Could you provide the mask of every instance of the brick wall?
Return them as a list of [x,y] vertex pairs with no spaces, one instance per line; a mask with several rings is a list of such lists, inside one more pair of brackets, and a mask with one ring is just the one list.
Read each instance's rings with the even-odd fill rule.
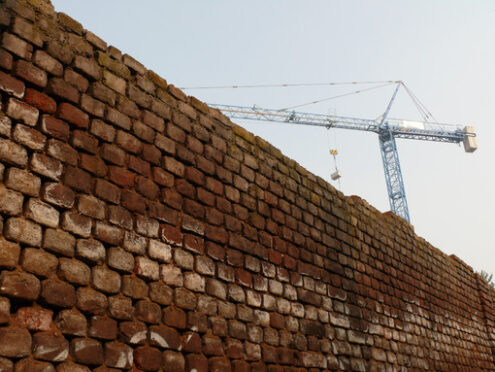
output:
[[56,14],[49,2],[42,0],[6,0],[0,3],[0,233],[0,371],[158,371],[313,372],[326,370],[387,371],[425,370],[440,371],[495,370],[493,347],[495,320],[494,290],[457,257],[449,257],[416,236],[411,226],[392,214],[381,214],[358,197],[347,197],[282,154],[276,148],[248,132],[193,97],[189,97],[125,53],[109,45],[65,14]]

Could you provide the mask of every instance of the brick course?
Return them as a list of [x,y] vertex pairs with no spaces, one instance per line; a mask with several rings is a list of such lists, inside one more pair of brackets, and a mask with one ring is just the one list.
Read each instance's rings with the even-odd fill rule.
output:
[[414,234],[413,227],[391,213],[382,214],[358,197],[347,197],[282,154],[279,150],[233,123],[225,116],[170,84],[130,56],[104,42],[66,14],[56,13],[48,0],[6,0],[0,3],[0,89],[3,101],[0,118],[0,370],[38,371],[230,371],[311,372],[331,370],[377,371],[382,370],[495,370],[495,290],[456,256],[447,256]]

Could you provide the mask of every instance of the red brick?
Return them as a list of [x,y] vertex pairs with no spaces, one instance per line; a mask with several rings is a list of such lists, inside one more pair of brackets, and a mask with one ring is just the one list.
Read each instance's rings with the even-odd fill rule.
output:
[[51,114],[55,113],[57,107],[56,102],[52,98],[45,94],[31,88],[27,88],[25,94],[24,101],[30,105],[35,107],[44,112],[51,113]]
[[160,165],[161,163],[161,157],[162,157],[161,153],[159,149],[152,145],[146,144],[144,144],[143,149],[142,156],[144,160],[155,165]]
[[103,177],[108,173],[108,168],[103,160],[96,156],[93,156],[82,153],[80,155],[80,159],[79,164],[82,169],[86,170],[95,175],[99,177]]
[[48,279],[43,281],[41,287],[41,297],[47,304],[58,307],[73,307],[76,303],[76,294],[75,290],[73,286],[67,283],[57,280],[52,279]]
[[117,322],[109,317],[103,316],[94,316],[90,318],[89,332],[89,336],[93,338],[101,339],[106,340],[111,340],[116,339],[118,331],[117,326]]
[[144,176],[149,177],[151,176],[151,165],[147,162],[135,156],[129,156],[129,160],[128,167],[133,170]]
[[232,371],[231,366],[229,359],[228,359],[224,357],[216,357],[209,359],[209,371],[214,372],[230,372]]
[[153,182],[147,178],[138,176],[137,181],[137,191],[147,198],[152,200],[156,200],[158,198],[160,190],[158,186]]
[[89,116],[81,110],[70,104],[64,103],[60,103],[58,110],[58,117],[61,119],[73,124],[77,127],[87,129],[89,125]]
[[64,183],[68,186],[76,190],[88,193],[90,193],[92,188],[92,178],[90,174],[80,169],[71,166],[67,166],[64,176]]
[[20,60],[16,63],[14,71],[16,75],[25,80],[31,83],[43,88],[47,85],[47,76],[46,72],[42,70],[30,63],[22,60]]
[[200,354],[187,354],[186,357],[186,362],[187,370],[190,371],[195,370],[198,372],[208,372],[208,361],[204,355]]
[[120,202],[121,193],[120,189],[116,186],[106,181],[101,179],[97,179],[95,190],[96,195],[101,198],[112,203],[117,204]]
[[123,166],[125,163],[126,158],[126,154],[123,150],[116,146],[112,144],[103,144],[100,149],[100,156],[105,160],[106,160],[111,163],[119,166]]
[[109,168],[108,166],[109,173],[109,177],[110,181],[121,187],[130,187],[134,186],[135,174],[127,170],[120,167],[110,166]]
[[172,208],[180,210],[182,207],[183,201],[182,197],[178,192],[171,188],[163,188],[161,194],[163,202],[164,202]]
[[163,352],[162,359],[162,368],[164,372],[180,372],[185,371],[185,358],[181,352],[175,352],[171,350],[167,350]]
[[41,122],[41,129],[44,133],[61,140],[66,141],[68,140],[70,132],[70,128],[68,124],[52,116],[47,115],[43,115]]
[[139,347],[134,350],[134,360],[137,367],[147,371],[156,371],[160,369],[161,363],[161,353],[158,349],[146,346],[142,347]]
[[161,317],[161,309],[159,305],[152,302],[142,300],[138,302],[135,306],[135,316],[137,320],[142,321],[146,323],[150,323],[155,324],[160,323]]
[[0,90],[14,96],[14,97],[21,98],[24,96],[25,86],[23,82],[12,77],[12,76],[0,71]]
[[174,328],[184,329],[186,326],[187,317],[185,312],[182,310],[178,308],[174,307],[167,307],[163,312],[163,321],[165,324]]
[[78,90],[73,86],[60,78],[51,78],[48,83],[48,88],[49,92],[60,98],[70,101],[74,103],[79,103],[80,94]]
[[84,364],[91,365],[101,365],[104,361],[104,357],[103,348],[100,342],[91,339],[77,338],[72,340],[70,346],[71,350],[71,354],[77,362]]
[[17,312],[15,316],[16,323],[20,326],[28,329],[32,331],[47,331],[51,329],[52,323],[53,311],[39,307],[21,307]]
[[85,131],[76,130],[72,132],[71,143],[75,148],[79,148],[84,150],[90,153],[95,154],[98,148],[98,140],[94,137],[89,134]]

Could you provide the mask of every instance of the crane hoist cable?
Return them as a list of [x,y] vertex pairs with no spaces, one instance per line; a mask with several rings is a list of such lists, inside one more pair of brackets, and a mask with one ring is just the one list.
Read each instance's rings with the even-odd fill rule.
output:
[[271,84],[238,85],[209,86],[182,87],[180,89],[186,90],[213,89],[231,89],[254,88],[275,88],[298,87],[323,86],[348,85],[362,85],[391,83],[399,83],[399,81],[387,80],[385,81],[366,81],[358,82],[354,81],[348,82],[334,82],[312,83],[293,83]]

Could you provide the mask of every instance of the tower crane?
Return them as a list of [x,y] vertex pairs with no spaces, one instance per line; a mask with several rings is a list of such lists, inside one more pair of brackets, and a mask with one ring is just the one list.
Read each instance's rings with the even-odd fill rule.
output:
[[327,115],[292,111],[261,108],[255,106],[251,107],[214,104],[208,106],[218,109],[227,116],[233,119],[242,119],[324,127],[328,129],[333,128],[373,132],[378,134],[379,143],[382,159],[390,206],[394,213],[410,222],[410,218],[396,142],[396,138],[427,141],[463,144],[466,152],[471,153],[477,149],[476,135],[472,126],[453,126],[449,124],[442,124],[426,121],[418,122],[395,119],[389,119],[388,115],[402,83],[399,80],[384,114],[378,119],[366,119],[333,115]]

